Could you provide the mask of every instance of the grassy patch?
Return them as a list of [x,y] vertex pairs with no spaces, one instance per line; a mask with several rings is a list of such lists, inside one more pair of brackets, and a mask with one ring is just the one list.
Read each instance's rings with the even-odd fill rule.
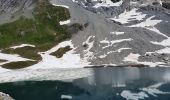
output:
[[21,48],[13,49],[11,48],[5,49],[2,51],[3,53],[12,54],[18,54],[23,57],[26,58],[36,60],[38,61],[41,60],[41,57],[38,53],[39,50],[38,49],[33,47],[27,47],[29,46]]
[[32,65],[38,63],[35,61],[22,61],[18,62],[13,62],[2,65],[3,68],[10,69],[18,69],[25,68]]
[[61,58],[65,53],[71,50],[70,46],[67,46],[63,48],[59,48],[56,52],[51,53],[51,55],[58,57],[56,58]]
[[59,25],[59,21],[64,20],[66,20],[70,18],[70,15],[68,9],[60,7],[56,7],[52,5],[46,0],[42,1],[44,2],[39,2],[34,10],[33,17],[34,15],[34,19],[30,19],[23,17],[22,17],[17,20],[13,22],[4,24],[0,26],[0,48],[3,48],[8,47],[12,45],[20,44],[24,43],[37,45],[39,46],[44,44],[47,43],[55,44],[60,42],[70,37],[71,36],[67,31],[67,26],[61,26]]

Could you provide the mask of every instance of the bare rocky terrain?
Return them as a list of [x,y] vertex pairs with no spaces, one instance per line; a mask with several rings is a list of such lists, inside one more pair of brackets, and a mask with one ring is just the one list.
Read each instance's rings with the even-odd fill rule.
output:
[[[70,11],[72,15],[72,22],[88,23],[88,27],[83,31],[80,32],[72,38],[73,44],[77,47],[77,52],[81,54],[84,58],[88,56],[90,61],[92,65],[112,64],[119,65],[123,65],[139,63],[146,64],[153,63],[162,62],[163,65],[169,65],[170,56],[169,53],[158,53],[155,51],[161,50],[168,47],[161,45],[155,44],[152,42],[160,42],[167,39],[170,35],[168,26],[170,28],[169,19],[170,15],[168,10],[161,7],[161,4],[155,5],[152,4],[151,0],[147,1],[136,1],[124,0],[120,6],[110,6],[106,7],[105,5],[97,8],[93,6],[99,2],[96,1],[89,3],[84,0],[76,0],[77,5],[70,2],[72,1],[63,1],[59,3],[65,4],[70,6]],[[137,9],[136,13],[146,14],[145,18],[142,20],[135,19],[135,18],[124,24],[116,20],[111,20],[108,18],[116,17],[123,13],[128,13],[128,11],[132,11],[132,9]],[[128,27],[141,23],[148,24],[143,22],[148,19],[152,17],[156,20],[161,20],[163,21],[154,26],[150,25],[145,25],[148,27],[155,27],[163,34],[159,34],[155,31],[151,30],[145,27]],[[83,43],[86,41],[90,45],[94,45],[91,47],[89,46],[91,55],[86,54],[86,47],[83,47]],[[134,16],[141,17],[134,14],[130,17]],[[129,57],[126,62],[125,57]],[[121,34],[115,34],[117,33],[124,32]],[[152,52],[150,55],[146,53]],[[139,61],[135,61],[136,58]],[[113,32],[113,34],[110,33]],[[134,57],[139,56],[140,57]],[[125,19],[120,19],[123,20]]]
[[7,22],[11,22],[15,20],[19,17],[22,16],[31,17],[32,15],[32,11],[35,5],[36,0],[1,0],[0,3],[0,24],[6,23]]

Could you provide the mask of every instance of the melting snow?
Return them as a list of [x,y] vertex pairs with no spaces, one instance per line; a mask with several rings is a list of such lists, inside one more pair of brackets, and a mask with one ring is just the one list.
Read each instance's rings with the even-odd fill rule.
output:
[[29,59],[23,58],[16,54],[5,54],[0,52],[0,58],[3,60],[8,60],[5,62],[0,63],[0,65],[1,65],[12,62],[25,61],[31,60]]
[[140,21],[144,19],[142,18],[145,18],[146,14],[142,14],[141,12],[137,12],[138,9],[135,8],[131,10],[132,11],[126,12],[126,11],[118,16],[114,18],[111,18],[109,19],[117,21],[123,24],[125,24],[129,22],[129,21],[138,20]]
[[[0,63],[0,66],[11,62],[25,61],[31,60],[29,59],[23,58],[18,55],[14,54],[16,55],[9,54],[5,54],[0,52],[0,58],[3,60],[7,60],[4,62]],[[3,68],[0,67],[0,73],[10,71],[12,71],[4,68]]]
[[113,44],[122,42],[127,41],[132,41],[134,39],[121,39],[117,40],[110,41],[111,43],[112,46]]
[[21,45],[10,47],[10,48],[14,49],[21,48],[29,46],[30,47],[35,47],[35,45],[27,44],[21,44]]
[[111,34],[119,35],[123,35],[125,33],[123,32],[111,32]]
[[[86,61],[81,59],[80,54],[75,54],[74,51],[74,47],[71,41],[65,41],[63,42],[62,42],[55,47],[45,52],[40,52],[39,54],[41,55],[42,59],[43,60],[39,62],[39,63],[27,68],[28,69],[42,69],[57,68],[78,68],[86,66],[90,63]],[[73,49],[69,51],[62,56],[64,57],[58,58],[54,57],[56,56],[49,55],[52,53],[58,50],[60,48],[65,47],[68,46],[69,46]]]
[[104,49],[108,47],[110,47],[117,43],[120,43],[126,41],[130,41],[134,40],[130,38],[128,39],[122,39],[109,41],[105,39],[105,40],[100,41],[100,43],[105,43],[109,45],[102,47]]
[[65,5],[58,5],[54,3],[52,3],[53,6],[62,7],[69,9],[69,6]]
[[96,37],[94,36],[89,36],[85,42],[82,44],[87,44],[88,46],[89,47],[85,50],[84,51],[84,55],[85,53],[84,58],[86,60],[93,58],[94,56],[93,52],[90,51],[92,48],[94,44],[94,41],[90,41],[90,39],[94,39]]
[[165,48],[154,52],[161,53],[165,53],[170,54],[170,48],[168,47]]
[[131,50],[133,48],[121,48],[116,51],[121,52],[124,50]]
[[65,25],[70,23],[71,22],[70,19],[65,21],[61,21],[59,22],[60,24],[61,25]]
[[170,36],[169,38],[164,40],[160,42],[152,42],[153,44],[165,46],[170,46]]
[[[105,7],[118,6],[122,5],[123,1],[121,0],[118,2],[114,3],[110,0],[104,0],[106,1],[102,0],[104,2],[102,3],[97,3],[94,7],[93,5],[94,8]],[[94,0],[92,1],[96,1],[98,0]]]
[[108,55],[105,54],[104,55],[100,55],[99,58],[104,58]]
[[161,20],[154,20],[152,19],[156,16],[152,16],[150,17],[143,22],[142,22],[138,24],[129,26],[130,27],[150,27],[151,25],[151,27],[156,25],[161,22],[163,21]]
[[126,57],[125,57],[123,61],[129,61],[138,62],[138,58],[141,56],[139,54],[135,54],[131,53]]

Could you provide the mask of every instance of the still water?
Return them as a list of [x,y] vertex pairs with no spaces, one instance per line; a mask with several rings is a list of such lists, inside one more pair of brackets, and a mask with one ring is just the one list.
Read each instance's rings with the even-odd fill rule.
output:
[[95,69],[90,69],[88,70],[93,70],[93,74],[81,78],[56,81],[24,81],[20,82],[2,83],[0,85],[0,91],[8,94],[17,100],[170,100],[170,68],[93,68]]

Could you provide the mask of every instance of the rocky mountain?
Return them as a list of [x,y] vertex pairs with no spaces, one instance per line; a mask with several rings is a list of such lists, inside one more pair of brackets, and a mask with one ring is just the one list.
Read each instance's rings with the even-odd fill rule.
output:
[[[169,36],[170,36],[168,27],[170,26],[169,21],[169,10],[162,7],[162,1],[158,0],[121,0],[117,2],[113,3],[109,0],[88,0],[90,1],[82,0],[74,0],[73,2],[78,4],[79,6],[75,5],[80,9],[77,10],[70,5],[70,12],[73,13],[72,17],[73,23],[76,18],[77,22],[88,23],[88,27],[83,31],[79,32],[72,40],[76,47],[77,45],[76,51],[81,54],[84,58],[88,58],[92,65],[112,64],[115,65],[137,64],[156,65],[169,65],[170,56],[169,55]],[[62,1],[63,4],[69,5],[68,1]],[[81,14],[79,13],[75,18],[76,12],[81,12]],[[84,47],[83,44],[89,45]],[[77,43],[77,39],[80,41]]]
[[[14,49],[28,47],[32,48],[37,47],[33,55],[38,55],[37,63],[27,68],[42,68],[62,68],[68,68],[68,66],[75,68],[79,67],[107,65],[117,66],[132,65],[137,65],[162,66],[170,66],[170,19],[169,0],[49,0],[50,4],[52,5],[61,11],[63,15],[67,15],[67,17],[63,17],[60,13],[51,12],[43,13],[45,15],[43,24],[50,23],[49,28],[43,28],[50,33],[50,39],[46,43],[46,39],[39,39],[39,38],[35,41],[29,43],[31,44],[25,44],[25,42],[21,45],[13,45],[4,49],[10,48]],[[19,18],[20,16],[24,16],[31,19],[34,19],[34,15],[42,14],[34,10],[37,4],[35,0],[1,0],[0,3],[0,24],[12,22]],[[27,59],[28,54],[34,49],[25,49],[21,49],[27,56],[22,57],[23,53],[19,52],[17,53],[13,51],[3,52],[0,53],[0,59],[5,60],[0,63],[1,66],[12,62],[23,61],[27,61],[32,58]],[[40,51],[38,46],[40,45],[35,43],[42,43],[37,41],[38,41],[44,40],[43,43],[45,44],[52,40],[62,40],[57,45],[50,48],[44,51]],[[30,30],[25,31],[18,29],[16,32],[19,30],[21,36],[33,31],[37,32],[36,27],[41,23],[35,22],[35,27],[31,27]],[[65,32],[72,34],[72,37],[68,38],[57,39],[65,36]],[[52,38],[51,35],[57,36],[57,34],[64,32],[60,37]],[[55,21],[51,21],[53,17],[60,21],[56,24]],[[67,8],[68,12],[69,10],[70,15],[65,14]],[[19,54],[20,56],[15,55],[11,55],[10,53]],[[55,13],[60,15],[56,15],[62,17],[60,18],[56,17]],[[54,28],[53,25],[57,25],[58,26]],[[68,30],[63,32],[63,29]],[[47,8],[42,10],[48,10]],[[1,32],[3,38],[3,32]],[[9,64],[8,66],[13,66]],[[62,8],[64,8],[62,12]],[[36,20],[37,16],[35,18]]]

